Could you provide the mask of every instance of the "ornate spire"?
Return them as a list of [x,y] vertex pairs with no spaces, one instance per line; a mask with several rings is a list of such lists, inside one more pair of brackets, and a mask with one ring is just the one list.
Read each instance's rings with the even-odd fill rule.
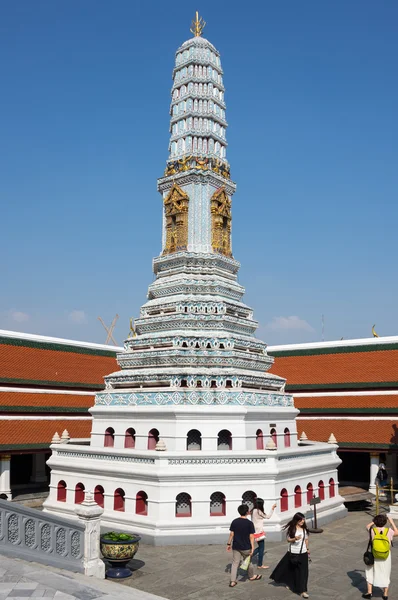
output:
[[206,24],[202,17],[199,17],[198,12],[197,10],[196,12],[196,16],[192,23],[190,30],[194,35],[196,37],[202,36],[201,35]]

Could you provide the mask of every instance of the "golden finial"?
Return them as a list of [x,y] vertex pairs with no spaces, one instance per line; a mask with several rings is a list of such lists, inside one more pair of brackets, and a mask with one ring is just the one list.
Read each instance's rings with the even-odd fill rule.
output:
[[372,331],[373,337],[378,337],[380,336],[376,333],[375,329],[375,325],[372,326]]
[[194,35],[196,37],[202,36],[201,35],[206,24],[206,23],[201,16],[200,18],[197,10],[196,13],[196,18],[192,21],[192,25],[190,29],[190,30]]

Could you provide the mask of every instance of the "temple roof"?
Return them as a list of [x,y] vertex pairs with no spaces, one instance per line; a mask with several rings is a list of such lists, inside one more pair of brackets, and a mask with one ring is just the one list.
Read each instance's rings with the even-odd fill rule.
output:
[[268,346],[268,353],[276,358],[271,372],[287,379],[287,387],[289,391],[335,389],[385,388],[398,386],[398,336],[391,337],[351,340],[313,344],[303,344],[284,346]]

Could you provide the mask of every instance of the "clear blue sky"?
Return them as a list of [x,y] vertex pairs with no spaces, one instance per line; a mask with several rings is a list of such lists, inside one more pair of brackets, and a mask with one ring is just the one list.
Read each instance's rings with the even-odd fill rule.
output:
[[208,23],[204,35],[220,50],[225,76],[228,127],[228,157],[238,189],[233,202],[233,253],[242,264],[239,280],[247,289],[246,299],[261,324],[258,334],[270,344],[321,340],[321,315],[325,314],[325,339],[369,337],[374,322],[379,335],[398,335],[397,293],[398,83],[398,3],[394,0],[305,0],[259,1],[218,3],[211,1],[177,3],[125,0],[22,0],[1,3],[0,16],[1,145],[0,328],[100,342],[107,336],[96,318],[100,315],[109,323],[116,312],[121,316],[114,334],[119,343],[127,335],[129,316],[137,316],[152,277],[151,261],[160,251],[162,201],[155,184],[163,172],[167,156],[171,76],[176,48],[190,36],[189,25],[197,8]]

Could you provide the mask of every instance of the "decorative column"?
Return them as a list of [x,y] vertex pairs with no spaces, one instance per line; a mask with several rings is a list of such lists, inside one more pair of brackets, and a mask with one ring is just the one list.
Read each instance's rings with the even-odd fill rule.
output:
[[43,483],[47,483],[48,479],[47,477],[46,470],[45,453],[37,453],[32,456],[33,460],[32,465],[32,474],[30,480],[32,483],[36,483],[38,484]]
[[11,500],[12,496],[11,494],[10,481],[10,466],[11,456],[6,454],[2,454],[4,455],[0,455],[0,498],[3,499]]
[[369,492],[375,494],[376,490],[376,478],[378,471],[380,462],[380,458],[379,453],[371,452],[370,455],[370,477]]
[[100,556],[100,530],[101,522],[100,520],[103,510],[94,500],[92,493],[88,492],[85,497],[85,500],[75,508],[75,512],[85,525],[84,540],[84,556],[83,560],[84,572],[86,576],[91,576],[103,579],[105,578],[105,565]]

